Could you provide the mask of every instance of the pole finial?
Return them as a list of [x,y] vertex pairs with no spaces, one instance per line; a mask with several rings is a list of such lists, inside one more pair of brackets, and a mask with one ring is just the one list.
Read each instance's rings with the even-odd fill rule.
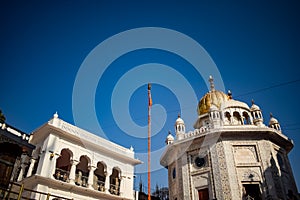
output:
[[151,83],[148,83],[148,90],[151,90]]
[[212,76],[210,74],[209,79],[210,87],[210,91],[215,91],[214,80]]

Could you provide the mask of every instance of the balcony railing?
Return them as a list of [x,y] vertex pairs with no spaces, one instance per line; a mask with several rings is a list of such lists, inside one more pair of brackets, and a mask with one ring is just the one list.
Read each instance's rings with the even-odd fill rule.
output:
[[101,181],[97,181],[97,189],[98,191],[105,192],[106,191],[105,186],[105,182]]
[[57,168],[56,167],[55,174],[53,175],[55,179],[60,180],[64,182],[69,182],[69,174],[70,172],[68,171]]
[[[99,180],[95,183],[97,184],[95,188],[94,186],[95,189],[101,192],[104,192],[108,190],[111,194],[116,195],[120,195],[120,185],[110,184],[110,188],[105,188],[105,181],[101,181]],[[61,168],[56,168],[55,173],[53,176],[56,180],[59,180],[65,182],[70,182],[69,180],[69,176],[70,172],[65,170],[59,169]],[[88,176],[84,176],[80,170],[78,174],[77,172],[75,175],[75,184],[78,186],[87,187],[88,185]]]

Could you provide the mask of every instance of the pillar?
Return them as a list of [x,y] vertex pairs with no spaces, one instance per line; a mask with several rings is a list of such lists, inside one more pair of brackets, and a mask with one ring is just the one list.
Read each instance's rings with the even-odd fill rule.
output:
[[24,174],[26,165],[27,164],[23,163],[21,165],[21,169],[19,174],[18,177],[17,181],[22,181],[23,179]]
[[105,182],[105,193],[111,193],[109,192],[110,188],[110,176],[112,173],[112,169],[108,169],[107,167],[107,170]]
[[72,160],[71,163],[71,167],[69,177],[70,183],[75,184],[75,180],[76,166],[77,165],[79,161],[76,160]]
[[33,158],[31,158],[30,161],[29,169],[28,170],[26,178],[27,177],[28,177],[32,175],[32,173],[36,160]]
[[26,160],[27,162],[28,158],[27,154],[24,154],[24,152],[21,156],[21,166],[20,164],[21,169],[19,174],[18,177],[17,181],[19,181],[23,180],[24,175],[25,171],[25,169],[27,164]]
[[89,166],[89,170],[88,183],[88,188],[93,189],[94,189],[93,186],[94,180],[93,182],[94,176],[94,168],[96,167],[92,166]]

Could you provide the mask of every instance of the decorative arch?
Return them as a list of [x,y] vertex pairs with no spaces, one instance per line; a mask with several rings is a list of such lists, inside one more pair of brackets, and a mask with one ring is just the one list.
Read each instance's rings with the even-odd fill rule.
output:
[[244,111],[243,114],[243,124],[251,124],[250,115],[249,116],[248,112]]
[[66,148],[61,150],[60,155],[56,160],[56,165],[55,174],[53,175],[55,179],[59,180],[64,181],[64,182],[69,181],[69,177],[71,166],[71,159],[73,156],[73,152],[70,150]]
[[119,195],[120,193],[121,177],[121,171],[119,167],[114,167],[112,171],[112,174],[110,176],[110,188],[109,190],[111,194]]
[[231,124],[231,115],[227,110],[224,115],[224,124],[228,125]]
[[76,166],[75,177],[75,184],[78,185],[85,187],[87,187],[88,181],[89,172],[90,158],[88,156],[84,155],[80,157],[79,162]]
[[106,164],[102,161],[97,163],[97,167],[95,171],[94,172],[94,185],[93,183],[94,188],[100,191],[104,192],[105,190],[105,184],[107,172],[107,168]]
[[241,125],[242,123],[242,121],[240,113],[236,111],[234,111],[233,114],[233,124],[236,125]]

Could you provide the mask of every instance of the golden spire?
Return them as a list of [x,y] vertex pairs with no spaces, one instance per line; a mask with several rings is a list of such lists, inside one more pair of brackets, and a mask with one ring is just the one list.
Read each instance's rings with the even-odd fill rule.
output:
[[209,78],[210,86],[210,91],[215,91],[214,80],[212,76],[210,74]]

